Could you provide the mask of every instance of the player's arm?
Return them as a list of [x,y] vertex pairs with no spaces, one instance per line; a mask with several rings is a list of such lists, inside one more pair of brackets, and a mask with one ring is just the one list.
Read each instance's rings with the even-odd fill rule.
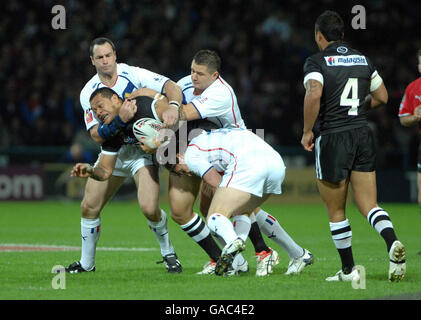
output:
[[421,120],[421,105],[418,105],[414,110],[414,114],[411,115],[411,114],[399,117],[400,122],[402,126],[408,127],[412,126],[415,124],[419,123]]
[[304,99],[304,121],[303,134],[301,142],[302,145],[306,151],[312,151],[314,146],[313,139],[314,137],[313,128],[318,116],[320,109],[320,102],[323,90],[323,86],[321,82],[313,79],[309,79],[305,84],[306,91]]
[[94,167],[87,163],[77,163],[73,168],[71,172],[72,177],[92,178],[99,181],[104,181],[110,178],[114,169],[116,160],[118,155],[102,154],[99,163]]
[[370,92],[366,98],[365,100],[365,104],[371,108],[374,108],[386,105],[388,100],[388,93],[383,81],[377,71],[374,71],[371,78],[370,83]]
[[179,110],[179,118],[180,120],[189,121],[194,120],[201,119],[201,116],[196,108],[192,103],[187,103],[189,104],[183,105],[181,106]]
[[168,80],[165,84],[162,92],[165,94],[169,101],[169,107],[163,114],[162,118],[164,125],[167,128],[176,127],[178,123],[179,119],[179,109],[182,103],[183,96],[181,88],[177,84],[171,80]]

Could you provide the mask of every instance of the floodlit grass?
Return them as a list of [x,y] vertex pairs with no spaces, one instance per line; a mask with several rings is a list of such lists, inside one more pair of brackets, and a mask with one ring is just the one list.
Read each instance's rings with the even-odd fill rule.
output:
[[[265,237],[266,243],[280,253],[280,263],[269,277],[255,277],[256,264],[252,245],[249,240],[244,255],[249,262],[250,272],[237,277],[228,278],[213,276],[201,276],[195,275],[207,261],[208,257],[195,242],[188,237],[174,221],[169,221],[170,237],[184,269],[182,274],[167,274],[163,264],[155,264],[161,258],[157,241],[135,202],[110,202],[103,211],[99,247],[132,247],[153,248],[157,250],[142,252],[98,251],[96,257],[97,272],[71,275],[65,274],[65,290],[56,290],[51,287],[55,274],[50,273],[54,265],[66,266],[80,258],[80,251],[50,251],[0,252],[0,299],[5,300],[69,300],[89,299],[136,300],[291,300],[323,299],[350,300],[380,298],[421,291],[421,255],[416,254],[421,250],[420,232],[421,228],[421,218],[416,204],[384,204],[383,208],[389,212],[397,234],[407,249],[407,273],[403,282],[389,284],[387,277],[389,263],[384,241],[351,204],[347,213],[353,232],[353,249],[355,262],[366,269],[365,289],[354,290],[351,283],[327,283],[325,278],[334,274],[340,269],[340,260],[330,235],[328,220],[323,205],[313,205],[269,204],[263,208],[276,217],[287,232],[302,246],[310,250],[315,255],[315,263],[305,269],[300,276],[284,276],[288,262],[288,257],[281,247]],[[80,214],[79,203],[53,202],[2,202],[0,206],[0,243],[80,246]],[[163,205],[164,209],[169,212],[168,206]]]

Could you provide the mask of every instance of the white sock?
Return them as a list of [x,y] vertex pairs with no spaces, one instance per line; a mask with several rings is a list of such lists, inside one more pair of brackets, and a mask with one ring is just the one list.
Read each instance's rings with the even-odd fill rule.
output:
[[281,226],[277,220],[266,212],[261,209],[256,215],[256,220],[261,231],[268,237],[274,241],[282,247],[288,254],[290,259],[301,257],[304,253],[304,249],[297,244],[288,234]]
[[[238,253],[234,259],[232,263],[232,267],[235,269],[239,266],[240,266],[247,262],[240,252]],[[217,234],[213,232],[211,232],[213,237],[215,237],[222,248],[225,247],[226,243],[222,237]]]
[[215,213],[208,218],[208,226],[211,231],[219,236],[224,240],[226,244],[230,243],[236,239],[238,237],[230,220],[226,217],[221,214]]
[[81,218],[81,234],[82,240],[81,253],[81,257],[80,261],[82,268],[89,271],[94,267],[95,263],[95,259],[96,247],[100,234],[100,230],[101,220],[99,216],[97,219],[91,219]]
[[175,252],[173,247],[170,241],[167,224],[167,217],[165,212],[161,209],[161,220],[157,222],[149,221],[148,219],[148,223],[151,229],[154,233],[157,239],[160,246],[162,256]]
[[247,240],[248,236],[251,226],[251,221],[249,217],[245,215],[238,215],[233,218],[233,223],[234,229],[237,234],[244,242]]

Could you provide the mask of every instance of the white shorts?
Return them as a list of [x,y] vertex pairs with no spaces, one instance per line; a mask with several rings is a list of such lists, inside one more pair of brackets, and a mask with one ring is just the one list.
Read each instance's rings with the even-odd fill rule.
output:
[[243,157],[231,162],[225,171],[220,184],[219,187],[233,188],[261,197],[265,194],[282,194],[282,183],[285,177],[285,172],[286,168],[280,155],[276,153],[271,153],[270,155],[266,154],[266,156],[257,156],[250,158]]
[[[130,144],[126,144],[121,147],[118,155],[113,173],[114,176],[126,177],[130,177],[134,176],[139,169],[145,166],[152,165],[154,164],[152,155],[145,153],[139,146]],[[100,153],[96,162],[95,165],[98,163],[101,155]]]

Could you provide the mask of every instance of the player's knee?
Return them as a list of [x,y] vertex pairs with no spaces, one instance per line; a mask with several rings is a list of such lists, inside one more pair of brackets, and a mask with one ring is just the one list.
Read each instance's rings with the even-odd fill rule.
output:
[[171,217],[177,224],[182,225],[187,223],[192,219],[194,214],[192,209],[186,209],[185,211],[175,210],[171,210]]
[[149,220],[154,221],[158,221],[161,213],[160,210],[158,203],[157,203],[154,201],[148,201],[140,203],[140,206],[141,210],[146,218]]
[[100,207],[96,205],[93,205],[88,201],[84,199],[81,203],[81,212],[82,218],[91,219],[95,219],[99,217],[100,213]]

